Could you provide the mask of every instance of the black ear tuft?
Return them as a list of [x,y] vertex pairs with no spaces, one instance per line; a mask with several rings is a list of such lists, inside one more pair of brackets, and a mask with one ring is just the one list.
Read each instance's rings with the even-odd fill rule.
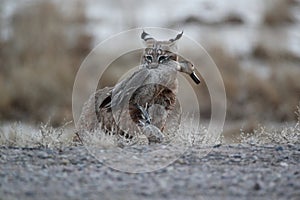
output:
[[142,34],[141,35],[141,39],[145,40],[143,41],[154,40],[154,38],[152,37],[147,33],[143,30]]
[[141,35],[141,39],[145,39],[146,36],[150,34],[146,33],[143,29],[143,31]]
[[182,37],[183,33],[183,30],[181,33],[177,35],[174,39],[171,39],[168,41],[173,42],[174,42],[178,40]]

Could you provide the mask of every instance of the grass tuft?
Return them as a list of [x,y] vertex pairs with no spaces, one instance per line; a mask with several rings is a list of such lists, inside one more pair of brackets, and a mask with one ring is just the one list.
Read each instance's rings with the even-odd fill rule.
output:
[[298,120],[295,124],[290,125],[286,125],[282,127],[278,128],[274,128],[268,129],[265,126],[261,125],[251,133],[244,132],[242,129],[241,132],[242,143],[255,144],[261,145],[264,144],[300,144],[300,103],[298,107],[297,105],[297,109],[296,113]]
[[290,1],[292,0],[271,0],[268,4],[268,8],[265,13],[264,18],[264,24],[271,26],[290,23],[296,22],[291,12],[291,5],[294,4]]
[[68,127],[71,122],[66,123],[62,126],[57,128],[50,127],[50,122],[46,123],[47,124],[42,123],[39,128],[19,123],[9,124],[3,125],[0,129],[0,146],[11,147],[26,147],[47,148],[60,148],[74,145],[73,138],[73,131]]

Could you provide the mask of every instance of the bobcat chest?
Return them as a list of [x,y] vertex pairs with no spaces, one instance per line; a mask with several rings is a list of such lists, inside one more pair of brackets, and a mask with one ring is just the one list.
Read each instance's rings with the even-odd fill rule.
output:
[[[176,102],[176,98],[178,86],[178,81],[176,77],[177,73],[173,70],[169,70],[164,66],[162,71],[159,66],[157,69],[151,69],[149,74],[147,78],[142,85],[135,90],[130,98],[129,103],[129,109],[131,117],[134,122],[138,123],[141,118],[141,108],[150,113],[154,114],[155,113],[157,114],[156,118],[161,117],[166,114],[170,110],[174,109]],[[150,109],[153,112],[149,112]]]

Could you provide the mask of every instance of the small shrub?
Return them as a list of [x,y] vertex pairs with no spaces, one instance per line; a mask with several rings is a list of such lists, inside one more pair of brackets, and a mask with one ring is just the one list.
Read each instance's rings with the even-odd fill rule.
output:
[[0,146],[13,147],[29,147],[50,148],[60,148],[68,146],[74,145],[73,140],[73,130],[68,127],[71,122],[66,123],[62,126],[57,128],[53,128],[49,122],[45,124],[42,123],[39,128],[34,127],[26,124],[18,123],[3,125],[0,129]]
[[260,125],[257,129],[255,129],[253,133],[249,133],[245,132],[242,129],[241,133],[242,143],[247,143],[260,145],[265,144],[299,144],[300,142],[300,104],[298,105],[296,113],[298,120],[295,124],[291,125],[287,125],[280,128],[276,128],[268,129],[264,126]]
[[46,121],[51,116],[53,125],[58,125],[65,119],[72,119],[71,108],[71,97],[73,84],[77,69],[88,52],[89,52],[92,38],[84,32],[80,31],[70,34],[73,26],[77,26],[81,23],[86,23],[83,15],[80,11],[81,7],[77,6],[76,13],[68,18],[52,1],[41,1],[35,0],[28,4],[20,6],[12,17],[10,27],[12,31],[11,37],[4,41],[0,41],[0,57],[1,61],[0,66],[0,88],[1,92],[0,105],[0,120],[19,120],[27,122],[37,122]]
[[292,23],[295,22],[294,16],[292,14],[290,8],[292,2],[289,0],[273,0],[268,3],[268,8],[265,13],[263,21],[264,21],[264,24],[271,26],[288,23]]

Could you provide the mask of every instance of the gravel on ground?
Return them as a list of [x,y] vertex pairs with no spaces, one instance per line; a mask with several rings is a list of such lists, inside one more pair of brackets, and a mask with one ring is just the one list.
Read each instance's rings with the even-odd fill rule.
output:
[[[212,147],[194,147],[189,149],[175,161],[166,167],[158,170],[146,173],[127,173],[115,170],[96,159],[83,147],[68,147],[61,149],[29,148],[0,147],[0,200],[23,199],[104,199],[186,199],[296,199],[300,199],[300,145],[269,145],[259,146],[243,144],[234,145],[219,145]],[[202,151],[206,149],[210,152],[204,156],[199,156],[199,151]]]

